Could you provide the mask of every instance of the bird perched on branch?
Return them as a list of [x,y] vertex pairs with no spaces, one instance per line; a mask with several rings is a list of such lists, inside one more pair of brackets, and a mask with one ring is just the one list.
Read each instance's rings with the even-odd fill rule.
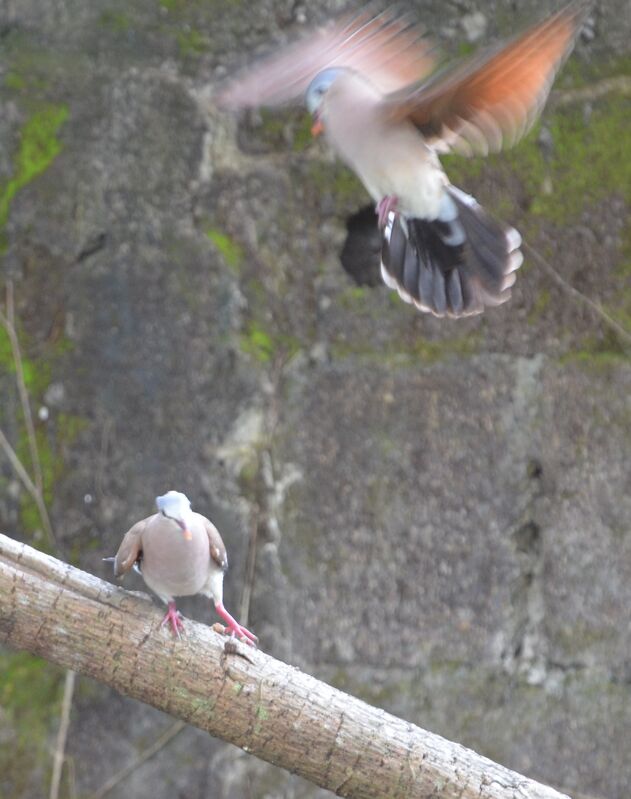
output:
[[406,301],[437,316],[459,317],[483,312],[484,307],[501,304],[509,298],[522,257],[520,233],[494,219],[471,196],[451,185],[438,159],[438,154],[453,151],[467,155],[484,154],[514,144],[531,128],[546,101],[554,76],[571,50],[589,8],[589,2],[574,0],[557,12],[503,44],[430,75],[435,63],[435,50],[419,27],[405,13],[364,11],[341,20],[257,64],[222,90],[219,104],[232,108],[279,105],[304,96],[314,119],[313,134],[324,131],[334,150],[357,174],[375,202],[382,239],[381,272],[384,281]]
[[178,636],[183,624],[181,614],[177,611],[174,597],[201,594],[212,599],[218,614],[226,623],[228,632],[252,644],[257,642],[256,636],[236,621],[223,605],[223,578],[228,566],[226,550],[218,530],[207,518],[191,510],[191,503],[184,494],[176,491],[168,491],[165,495],[157,497],[156,504],[159,512],[134,524],[124,537],[116,555],[113,559],[115,576],[120,577],[134,567],[140,572],[146,584],[169,607],[162,624],[170,623],[174,634]]

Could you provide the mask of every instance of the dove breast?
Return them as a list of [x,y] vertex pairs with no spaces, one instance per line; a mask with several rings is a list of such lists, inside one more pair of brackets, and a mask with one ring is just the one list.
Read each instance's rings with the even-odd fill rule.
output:
[[386,196],[398,197],[398,208],[404,215],[432,220],[438,216],[447,179],[434,152],[428,147],[415,127],[406,120],[393,120],[383,113],[382,94],[357,72],[346,71],[338,77],[327,92],[322,105],[322,117],[327,138],[339,155],[356,173],[376,203]]
[[187,596],[205,592],[211,566],[209,538],[205,526],[205,517],[193,512],[189,527],[192,538],[187,540],[180,529],[169,520],[158,514],[151,517],[142,533],[142,576],[148,586],[161,598],[165,601],[177,596]]

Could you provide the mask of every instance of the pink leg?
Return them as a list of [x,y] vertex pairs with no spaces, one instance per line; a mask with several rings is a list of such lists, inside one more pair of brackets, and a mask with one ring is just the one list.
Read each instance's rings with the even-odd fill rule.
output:
[[166,623],[170,623],[173,633],[180,639],[180,629],[184,630],[184,624],[181,615],[177,610],[175,601],[171,600],[168,604],[168,609],[161,624],[163,627]]
[[393,195],[387,195],[380,200],[376,207],[376,211],[378,215],[378,223],[380,228],[385,228],[388,221],[389,212],[396,211],[398,203],[398,198]]
[[239,638],[243,638],[251,645],[255,645],[259,639],[256,636],[244,627],[239,624],[225,608],[222,602],[215,603],[215,608],[218,614],[227,624],[227,630],[231,635],[235,635]]

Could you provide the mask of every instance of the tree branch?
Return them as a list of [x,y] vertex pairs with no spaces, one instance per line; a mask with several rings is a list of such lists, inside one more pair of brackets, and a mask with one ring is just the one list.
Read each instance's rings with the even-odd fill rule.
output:
[[236,654],[225,651],[226,638],[204,625],[187,620],[185,637],[177,641],[160,624],[162,613],[145,595],[124,590],[0,534],[0,642],[33,653],[109,685],[124,694],[141,700],[344,797],[375,799],[386,796],[396,799],[516,799],[564,799],[562,794],[507,769],[463,747],[370,706],[262,653],[240,644]]

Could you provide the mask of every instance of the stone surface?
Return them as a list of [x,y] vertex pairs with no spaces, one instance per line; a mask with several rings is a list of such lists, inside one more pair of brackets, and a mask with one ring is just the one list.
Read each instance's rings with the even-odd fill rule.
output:
[[[227,73],[343,6],[338,2],[136,0],[133,4],[109,0],[9,0],[0,5],[0,233],[3,273],[12,279],[33,407],[48,409],[36,420],[49,502],[64,556],[101,575],[129,522],[150,511],[155,496],[171,487],[183,490],[223,533],[232,565],[226,581],[227,606],[239,609],[251,532],[257,531],[257,559],[249,621],[264,649],[386,709],[571,793],[625,799],[631,775],[626,732],[631,722],[631,425],[629,349],[599,318],[551,279],[528,252],[509,304],[459,323],[422,317],[369,278],[357,285],[339,264],[348,218],[367,202],[361,187],[308,132],[309,122],[301,110],[256,113],[237,120],[213,107],[213,92]],[[544,133],[487,162],[448,160],[452,179],[522,231],[564,279],[631,329],[629,94],[620,91],[547,109]],[[193,796],[311,799],[324,793],[189,728],[110,793],[111,798]],[[0,689],[0,741],[12,735],[16,750],[0,762],[0,794],[25,799],[44,795],[61,677],[54,669],[3,653],[6,678]],[[172,722],[157,712],[80,679],[68,742],[77,795],[88,795],[156,739]],[[557,84],[558,92],[626,75],[631,27],[626,0],[598,4],[587,31]],[[418,12],[455,53],[467,19],[485,19],[484,41],[516,31],[514,3],[499,1],[485,4],[428,2]],[[4,460],[0,462],[0,527],[44,544],[33,507]],[[24,459],[27,453],[9,351],[0,337],[1,424]],[[39,167],[27,181],[19,156],[28,141],[38,141]],[[185,614],[215,622],[207,601],[182,601]],[[522,20],[553,8],[542,0],[517,11]],[[2,197],[17,178],[20,183],[2,220]]]

